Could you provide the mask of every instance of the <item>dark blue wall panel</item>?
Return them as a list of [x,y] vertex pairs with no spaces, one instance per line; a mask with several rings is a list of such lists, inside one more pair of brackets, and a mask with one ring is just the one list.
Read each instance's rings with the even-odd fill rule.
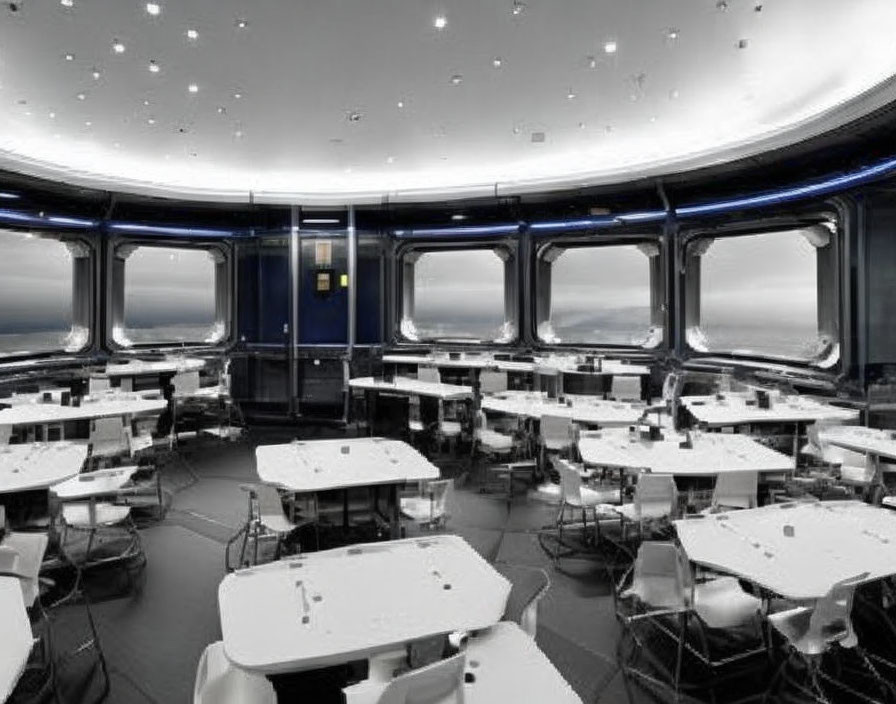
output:
[[[325,236],[302,236],[299,318],[299,344],[324,344],[343,345],[347,343],[348,301],[347,288],[340,286],[340,276],[347,273],[347,257],[345,236],[330,232]],[[315,245],[318,240],[328,240],[331,244],[331,264],[325,268],[333,272],[333,287],[329,293],[320,293],[316,291],[317,274],[321,269],[315,261]]]

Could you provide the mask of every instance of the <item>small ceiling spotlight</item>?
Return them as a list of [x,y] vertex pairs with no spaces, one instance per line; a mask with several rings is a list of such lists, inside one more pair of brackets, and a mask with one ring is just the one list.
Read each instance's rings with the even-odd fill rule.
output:
[[94,80],[99,80],[101,76],[101,72],[98,68],[93,68],[91,72],[91,75]]
[[443,15],[439,15],[434,18],[433,24],[436,29],[440,30],[444,29],[447,25],[447,18]]
[[76,95],[76,96],[78,100],[82,101],[86,100],[86,94],[82,92],[81,92]]
[[451,84],[456,86],[461,84],[463,80],[463,79],[462,75],[458,74],[456,74],[452,76],[450,80]]
[[156,2],[146,2],[145,9],[148,14],[152,16],[156,16],[160,15],[161,11],[161,5]]
[[198,39],[200,33],[194,28],[188,28],[185,33],[187,38],[194,41]]
[[116,39],[113,43],[112,48],[115,54],[123,54],[126,49],[125,45],[120,41]]
[[403,100],[399,100],[396,104],[396,105],[398,109],[402,109],[405,107],[405,103]]
[[492,66],[497,69],[497,68],[501,68],[503,64],[503,61],[501,57],[495,57],[492,61]]
[[668,28],[665,33],[667,40],[674,41],[678,39],[680,35],[680,31],[676,28]]
[[593,69],[597,68],[598,62],[595,56],[589,54],[586,58],[586,62],[589,68]]
[[236,92],[233,94],[233,98],[238,100],[242,98],[243,96],[241,92]]
[[568,100],[573,100],[577,97],[575,92],[571,89],[569,89],[566,97],[567,97]]
[[395,157],[393,156],[388,156],[386,159],[386,163],[389,164],[393,164],[395,161]]
[[199,88],[197,84],[193,83],[192,83],[188,85],[188,92],[192,94],[196,94],[198,92]]
[[50,112],[48,115],[50,119],[55,119],[56,117],[56,113],[54,112]]
[[460,213],[456,213],[451,215],[451,220],[454,221],[461,221],[466,220],[468,216],[464,214]]
[[64,7],[70,8],[74,6],[74,1],[72,0],[60,0],[60,4]]
[[150,60],[148,66],[148,70],[152,73],[157,73],[161,70],[158,64],[155,60]]
[[218,114],[222,115],[226,114],[226,107],[222,106],[217,106],[216,110]]
[[604,52],[607,54],[613,54],[617,52],[618,46],[617,42],[614,40],[609,40],[604,43]]
[[147,119],[147,123],[150,125],[154,125],[156,122],[155,118],[151,117]]
[[66,53],[64,56],[65,60],[70,62],[75,60],[75,56],[73,53]]
[[239,29],[246,29],[248,26],[248,22],[246,19],[240,18],[235,21],[235,26]]
[[513,0],[511,11],[514,16],[519,16],[524,12],[526,8],[526,4],[520,0]]

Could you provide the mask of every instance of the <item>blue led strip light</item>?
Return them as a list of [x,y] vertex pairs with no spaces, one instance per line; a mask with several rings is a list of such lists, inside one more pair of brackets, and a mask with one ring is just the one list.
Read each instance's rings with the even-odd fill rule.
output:
[[425,237],[454,236],[498,235],[515,234],[520,231],[520,224],[502,224],[504,225],[486,226],[474,226],[397,230],[392,233],[397,237],[402,238]]
[[108,229],[117,231],[174,236],[205,237],[225,238],[230,237],[241,236],[241,234],[234,231],[213,229],[159,226],[124,223],[111,223]]

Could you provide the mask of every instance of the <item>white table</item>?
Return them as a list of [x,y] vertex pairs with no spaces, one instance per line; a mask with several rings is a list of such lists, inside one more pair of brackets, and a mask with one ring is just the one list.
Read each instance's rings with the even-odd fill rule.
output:
[[406,365],[466,369],[492,370],[522,373],[531,373],[535,367],[535,363],[509,360],[499,360],[490,355],[472,355],[462,354],[458,359],[453,359],[446,355],[425,355],[387,354],[382,357],[382,362],[388,364],[402,364]]
[[684,437],[676,433],[665,432],[673,438],[665,440],[651,441],[631,438],[628,430],[612,429],[599,432],[599,437],[593,435],[581,437],[577,446],[585,464],[630,470],[648,469],[652,472],[680,476],[716,476],[722,473],[737,472],[791,472],[794,460],[786,455],[763,445],[747,435],[732,435],[716,433],[692,433],[691,449],[681,448],[679,443]]
[[168,405],[164,399],[147,399],[136,396],[128,396],[121,394],[107,394],[96,400],[83,399],[80,406],[64,406],[46,403],[28,404],[16,406],[0,410],[0,426],[45,426],[72,421],[121,416],[125,418],[140,415],[161,413]]
[[473,389],[469,386],[448,384],[422,381],[410,378],[396,376],[392,382],[388,382],[381,378],[367,377],[354,378],[349,381],[349,386],[352,388],[383,393],[390,393],[411,396],[424,396],[436,398],[442,401],[459,401],[473,398]]
[[493,704],[497,702],[525,702],[529,704],[581,704],[581,700],[543,652],[537,646],[534,641],[513,622],[501,622],[490,628],[470,637],[466,649],[466,671],[474,676],[474,682],[464,684],[464,701],[470,704]]
[[867,572],[866,583],[896,574],[896,512],[855,501],[777,503],[759,508],[722,513],[674,522],[678,537],[690,561],[741,577],[785,598],[810,600],[821,598],[838,582]]
[[756,404],[746,402],[755,400],[755,393],[726,393],[720,401],[714,395],[702,396],[682,396],[680,401],[699,423],[713,428],[739,425],[769,423],[782,423],[795,424],[826,420],[842,422],[855,422],[859,416],[859,410],[841,408],[806,397],[794,395],[785,396],[772,392],[770,400],[770,408],[762,409]]
[[59,482],[74,476],[80,472],[87,455],[87,445],[83,443],[60,442],[36,443],[0,446],[0,494],[45,489]]
[[256,450],[257,473],[262,482],[296,493],[313,493],[332,490],[346,490],[356,487],[375,487],[387,485],[389,489],[388,500],[390,526],[393,537],[398,537],[400,530],[399,504],[397,494],[398,486],[406,483],[439,479],[439,469],[408,444],[401,441],[378,438],[349,438],[334,440],[296,441],[286,444],[259,446]]
[[882,458],[896,460],[896,434],[891,430],[876,429],[859,426],[844,426],[829,426],[819,432],[819,440],[851,451],[868,455],[875,459]]
[[648,366],[637,364],[632,364],[618,359],[602,359],[599,364],[595,358],[594,369],[578,369],[579,365],[585,363],[578,361],[577,357],[563,356],[553,356],[538,360],[538,366],[556,369],[560,374],[574,374],[596,376],[649,376],[651,372]]
[[0,702],[4,702],[9,698],[24,670],[33,644],[33,637],[18,578],[12,577],[0,577],[0,621],[3,625],[3,634],[0,638]]
[[119,377],[132,377],[169,374],[176,374],[193,371],[199,371],[206,366],[205,360],[196,358],[172,358],[161,360],[149,361],[136,359],[123,363],[108,363],[102,375],[110,378]]
[[70,393],[70,388],[54,387],[37,392],[15,393],[8,397],[4,398],[0,398],[0,405],[5,406],[15,406],[29,404],[35,404],[44,402],[44,393],[51,393],[51,403],[57,404],[61,403],[61,397],[63,393]]
[[568,406],[537,392],[509,391],[482,397],[481,408],[486,411],[536,419],[546,415],[565,417],[575,422],[601,426],[627,426],[633,424],[643,415],[645,406],[637,404],[604,400],[593,396],[574,396],[566,395],[565,398],[572,401],[572,406]]
[[503,614],[511,585],[459,536],[439,536],[356,546],[307,554],[230,574],[219,584],[218,597],[225,654],[238,667],[268,674],[285,673],[337,665],[401,647],[412,641],[455,631],[479,630],[496,624]]

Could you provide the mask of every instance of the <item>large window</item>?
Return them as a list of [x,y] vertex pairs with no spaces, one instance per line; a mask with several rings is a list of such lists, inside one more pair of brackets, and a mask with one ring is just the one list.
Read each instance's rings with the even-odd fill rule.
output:
[[593,246],[568,246],[550,245],[542,251],[539,263],[539,306],[538,337],[546,343],[598,344],[634,346],[653,346],[662,340],[662,325],[653,325],[659,311],[654,310],[652,293],[653,265],[658,259],[659,250],[657,244],[645,242],[638,244],[624,244]]
[[75,291],[76,283],[89,286],[89,279],[82,282],[80,276],[76,277],[77,262],[89,267],[89,249],[78,241],[67,242],[25,233],[0,230],[0,338],[0,356],[56,351],[74,352],[83,349],[89,343],[89,306],[82,303],[82,296],[89,296],[89,287],[83,291]]
[[123,245],[115,249],[113,297],[118,303],[113,322],[113,339],[120,346],[156,344],[197,343],[218,343],[228,335],[227,290],[226,260],[219,249]]
[[408,340],[452,340],[510,342],[516,335],[513,300],[515,296],[512,255],[507,249],[500,247],[484,249],[446,249],[425,251],[411,250],[402,257],[404,284],[404,298],[402,308],[401,333]]
[[804,361],[828,359],[838,351],[836,328],[833,255],[833,226],[820,224],[803,228],[755,234],[695,239],[688,247],[689,267],[700,275],[693,277],[688,293],[693,299],[690,307],[687,335],[689,344],[694,350],[796,359]]

